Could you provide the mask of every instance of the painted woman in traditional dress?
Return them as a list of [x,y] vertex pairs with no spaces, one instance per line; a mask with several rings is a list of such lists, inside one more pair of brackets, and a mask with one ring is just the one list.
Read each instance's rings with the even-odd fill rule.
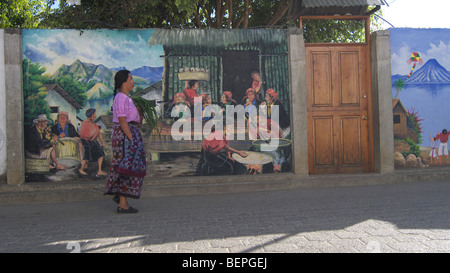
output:
[[[103,140],[100,130],[99,126],[95,123],[96,115],[96,108],[90,108],[85,113],[87,118],[81,125],[80,133],[81,141],[84,149],[83,158],[80,169],[78,170],[81,176],[85,176],[89,175],[84,171],[87,167],[88,162],[98,162],[98,170],[96,176],[97,178],[108,175],[102,171],[102,165],[105,155],[104,151],[105,143]],[[101,146],[97,140],[97,139],[101,141]]]

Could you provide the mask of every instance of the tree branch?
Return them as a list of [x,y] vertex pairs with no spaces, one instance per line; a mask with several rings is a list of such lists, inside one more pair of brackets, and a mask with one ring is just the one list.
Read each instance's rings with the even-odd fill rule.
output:
[[280,21],[289,9],[290,5],[290,0],[284,0],[280,2],[272,18],[267,24],[268,25],[272,26],[277,24],[278,21]]

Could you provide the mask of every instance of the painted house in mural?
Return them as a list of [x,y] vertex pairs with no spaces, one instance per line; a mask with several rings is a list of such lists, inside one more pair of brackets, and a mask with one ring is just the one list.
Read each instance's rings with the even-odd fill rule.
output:
[[46,100],[51,112],[51,116],[49,118],[55,121],[59,112],[63,111],[68,113],[70,121],[76,126],[78,121],[77,116],[77,110],[82,109],[82,106],[77,102],[62,88],[56,84],[45,84],[46,91],[42,91],[46,93],[45,101]]
[[289,111],[288,102],[289,95],[287,51],[287,37],[286,30],[190,30],[169,30],[159,29],[154,31],[148,42],[148,46],[163,45],[164,50],[163,95],[164,101],[172,101],[174,94],[184,91],[184,82],[179,80],[178,73],[182,68],[203,68],[210,71],[208,80],[200,82],[199,92],[210,94],[213,102],[219,102],[223,91],[231,91],[235,100],[239,103],[245,95],[245,91],[251,86],[251,71],[260,71],[264,89],[273,88],[279,93],[280,100],[285,104],[285,108]]
[[394,137],[397,138],[406,138],[408,133],[407,124],[407,111],[399,99],[393,99],[393,115]]

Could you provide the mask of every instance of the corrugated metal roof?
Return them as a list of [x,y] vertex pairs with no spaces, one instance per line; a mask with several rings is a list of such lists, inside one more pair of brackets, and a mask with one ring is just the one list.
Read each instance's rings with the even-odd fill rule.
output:
[[366,15],[368,11],[369,6],[379,6],[387,4],[385,0],[291,0],[289,12],[288,17],[292,19],[298,18],[299,16],[322,15],[333,15],[337,14],[342,15]]
[[282,29],[200,29],[156,29],[148,41],[149,46],[161,44],[171,47],[180,45],[187,46],[202,47],[200,46],[217,47],[225,47],[231,44],[240,44],[242,43],[254,45],[274,45],[272,44],[278,45],[286,42],[286,30]]
[[340,7],[355,6],[381,5],[385,4],[383,0],[303,0],[303,6],[306,8],[321,7],[329,7],[336,6]]

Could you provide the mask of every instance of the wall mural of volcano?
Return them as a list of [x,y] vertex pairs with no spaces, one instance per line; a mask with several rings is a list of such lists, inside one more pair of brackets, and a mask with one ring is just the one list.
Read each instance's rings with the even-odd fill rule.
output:
[[402,28],[398,29],[390,29],[391,37],[392,93],[393,99],[395,154],[396,167],[408,167],[441,166],[449,164],[447,143],[450,131],[450,29],[417,29]]

